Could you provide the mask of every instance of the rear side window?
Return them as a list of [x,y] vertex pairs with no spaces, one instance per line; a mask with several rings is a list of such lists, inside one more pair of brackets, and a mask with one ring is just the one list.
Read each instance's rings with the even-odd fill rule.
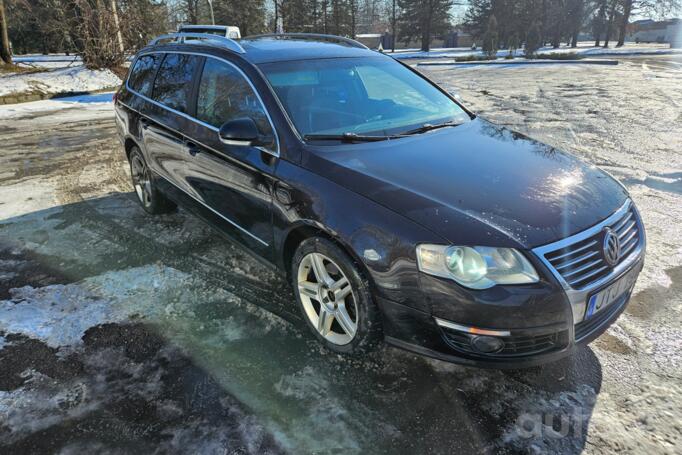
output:
[[[202,121],[218,128],[227,121],[239,118],[249,117],[254,120],[262,134],[270,135],[274,134],[263,107],[259,99],[244,76],[236,69],[230,65],[215,59],[207,58],[199,85],[197,104],[197,118]],[[274,143],[267,146],[269,148],[274,148]]]
[[179,54],[166,54],[157,74],[154,84],[153,99],[173,109],[184,113],[188,113],[188,106],[192,85],[193,76],[200,61],[199,57],[193,55]]
[[161,58],[161,54],[151,54],[140,57],[136,62],[129,77],[128,84],[131,89],[145,96],[151,96],[152,86],[158,65]]

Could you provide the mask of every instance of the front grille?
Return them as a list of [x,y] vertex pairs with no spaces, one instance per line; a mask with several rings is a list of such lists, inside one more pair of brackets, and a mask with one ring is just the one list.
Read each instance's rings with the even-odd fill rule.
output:
[[567,332],[557,332],[534,336],[517,336],[495,337],[504,341],[504,347],[501,351],[490,354],[481,353],[477,351],[472,347],[470,342],[472,335],[456,330],[444,327],[441,327],[444,338],[449,345],[458,351],[478,356],[493,357],[510,357],[531,355],[549,351],[560,348],[565,346],[567,342]]
[[631,205],[621,218],[613,222],[609,227],[619,236],[621,254],[618,262],[612,266],[605,261],[602,245],[604,240],[605,230],[599,232],[590,237],[575,242],[559,249],[544,253],[544,257],[572,289],[583,289],[609,274],[614,267],[623,261],[634,252],[641,239],[638,220],[634,207]]

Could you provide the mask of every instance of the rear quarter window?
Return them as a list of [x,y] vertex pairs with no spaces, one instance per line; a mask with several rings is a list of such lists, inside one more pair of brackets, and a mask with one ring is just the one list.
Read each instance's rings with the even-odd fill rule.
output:
[[168,53],[165,57],[160,67],[155,79],[152,99],[170,108],[183,113],[188,113],[189,100],[193,84],[193,78],[198,66],[201,62],[201,58],[194,55]]
[[161,59],[161,54],[151,54],[149,55],[145,55],[138,58],[131,72],[128,80],[128,84],[131,89],[143,95],[147,96],[151,95],[154,78]]

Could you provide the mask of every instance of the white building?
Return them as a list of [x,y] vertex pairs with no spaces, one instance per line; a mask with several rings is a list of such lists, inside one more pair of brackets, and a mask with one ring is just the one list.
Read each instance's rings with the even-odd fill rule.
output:
[[669,43],[679,45],[679,41],[682,40],[682,21],[679,19],[673,19],[662,21],[656,21],[649,19],[632,22],[628,28],[627,38],[629,41],[644,42]]

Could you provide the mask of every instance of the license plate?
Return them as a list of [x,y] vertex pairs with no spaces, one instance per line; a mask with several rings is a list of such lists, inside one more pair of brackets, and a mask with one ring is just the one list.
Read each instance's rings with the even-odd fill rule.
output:
[[589,298],[585,318],[583,319],[587,319],[595,314],[611,305],[615,301],[617,300],[632,289],[638,275],[638,269],[633,269],[617,280],[617,281],[593,295]]

